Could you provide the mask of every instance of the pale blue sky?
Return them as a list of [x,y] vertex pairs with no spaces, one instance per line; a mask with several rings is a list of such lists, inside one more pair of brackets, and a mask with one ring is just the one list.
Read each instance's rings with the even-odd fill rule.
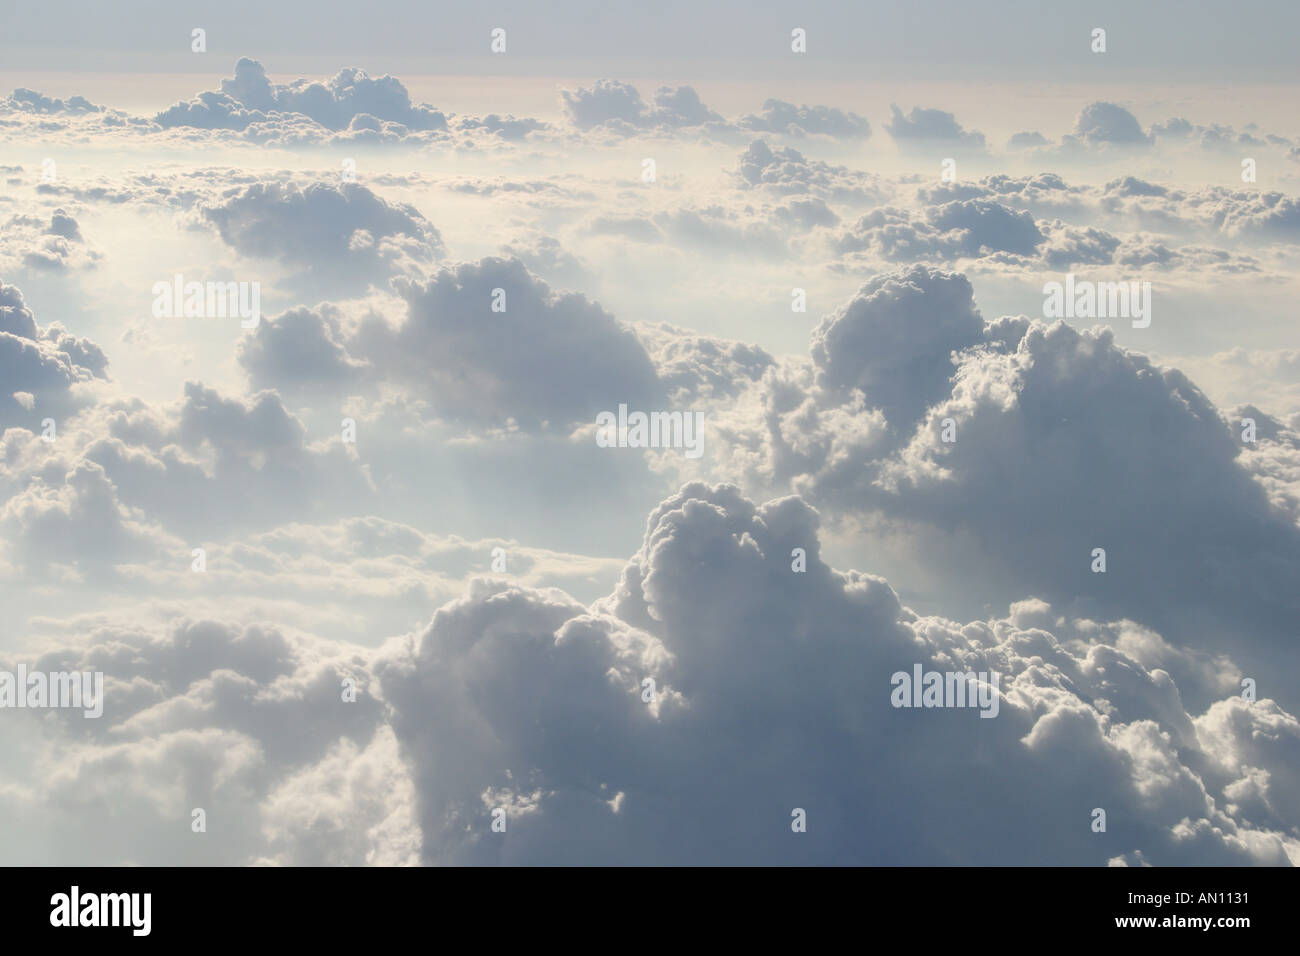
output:
[[[734,60],[766,63],[765,68],[842,73],[846,68],[866,77],[903,70],[917,78],[942,78],[950,71],[1037,81],[1094,77],[1098,64],[1087,48],[1088,33],[1097,25],[1109,30],[1110,49],[1104,69],[1168,80],[1181,76],[1200,80],[1289,79],[1295,75],[1294,37],[1300,29],[1300,5],[1288,2],[1167,0],[1137,4],[1120,0],[1066,4],[1016,0],[990,6],[955,0],[915,3],[747,2],[612,4],[599,0],[559,0],[541,5],[524,3],[371,2],[321,4],[298,0],[270,4],[251,0],[184,5],[146,0],[107,5],[90,0],[52,4],[11,4],[0,41],[0,59],[11,69],[76,69],[169,72],[198,68],[185,40],[194,25],[208,30],[210,53],[273,58],[282,70],[307,69],[318,57],[408,72],[549,72],[559,60],[569,69],[584,61],[605,74],[689,61],[697,77]],[[788,35],[794,25],[808,30],[810,55],[796,64],[789,56]],[[489,56],[487,34],[496,25],[511,30],[509,57]]]

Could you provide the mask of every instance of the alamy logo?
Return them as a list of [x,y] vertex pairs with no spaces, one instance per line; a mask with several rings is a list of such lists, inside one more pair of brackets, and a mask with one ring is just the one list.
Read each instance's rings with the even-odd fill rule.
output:
[[99,718],[103,712],[103,684],[104,676],[102,672],[28,672],[25,664],[19,664],[16,672],[0,671],[0,708],[29,708],[34,709],[57,708],[83,709],[83,718]]
[[1067,273],[1064,283],[1053,281],[1043,285],[1044,302],[1043,315],[1047,318],[1130,318],[1133,328],[1147,328],[1151,323],[1151,282],[1108,282],[1076,281],[1073,273]]
[[697,459],[702,455],[704,412],[628,412],[626,404],[619,404],[617,414],[608,411],[600,412],[596,419],[596,442],[599,447],[662,448],[684,448],[686,458]]
[[152,313],[155,318],[211,318],[240,317],[243,329],[256,328],[260,321],[260,281],[222,282],[185,282],[182,274],[176,273],[172,282],[161,280],[152,286],[153,299]]
[[73,885],[69,893],[58,893],[51,897],[50,925],[57,927],[130,927],[136,937],[148,936],[151,931],[151,893],[95,893],[81,894],[78,886]]
[[899,670],[891,676],[891,703],[894,708],[979,707],[981,718],[996,718],[1000,708],[999,687],[1000,675],[996,672],[923,672],[922,664],[914,664],[912,675]]

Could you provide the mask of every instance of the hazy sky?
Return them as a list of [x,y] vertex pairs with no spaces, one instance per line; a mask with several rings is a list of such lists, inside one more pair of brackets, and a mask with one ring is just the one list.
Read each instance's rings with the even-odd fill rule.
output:
[[[174,40],[198,25],[208,30],[211,51],[280,61],[289,69],[363,59],[377,68],[419,73],[571,72],[579,64],[611,76],[652,67],[684,67],[696,78],[735,78],[742,62],[771,71],[815,71],[825,76],[894,77],[902,71],[915,80],[973,75],[1032,83],[1096,77],[1096,65],[1077,38],[1097,26],[1110,30],[1111,48],[1104,68],[1153,81],[1174,78],[1233,83],[1253,79],[1292,80],[1296,69],[1291,39],[1300,25],[1300,10],[1283,0],[1226,4],[1204,0],[1161,0],[1138,4],[1110,0],[1071,6],[1027,0],[984,5],[952,0],[901,4],[880,2],[676,2],[610,5],[602,2],[503,3],[484,6],[434,2],[379,2],[322,6],[302,0],[270,4],[237,0],[216,4],[131,3],[117,9],[87,0],[67,0],[55,12],[41,4],[14,4],[6,14],[7,28],[0,49],[9,68],[167,72],[198,68]],[[513,35],[510,57],[505,63],[488,57],[487,31],[500,25]],[[792,27],[808,30],[810,56],[796,65],[786,55]]]

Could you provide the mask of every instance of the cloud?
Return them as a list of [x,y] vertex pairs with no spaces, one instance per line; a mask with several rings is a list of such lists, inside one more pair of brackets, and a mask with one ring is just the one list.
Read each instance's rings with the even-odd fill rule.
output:
[[[729,488],[692,484],[658,506],[614,596],[587,608],[561,594],[485,582],[440,611],[419,638],[394,640],[375,663],[394,731],[409,759],[426,864],[754,863],[929,864],[972,862],[1099,864],[1138,851],[1154,862],[1286,863],[1297,851],[1288,804],[1297,778],[1258,772],[1282,764],[1300,739],[1300,724],[1274,704],[1221,699],[1201,719],[1188,712],[1168,671],[1141,660],[1161,657],[1194,684],[1198,673],[1159,638],[1124,624],[1103,626],[1063,619],[1042,601],[1024,601],[1006,618],[962,624],[908,612],[882,578],[830,569],[818,557],[815,513],[796,498],[755,505]],[[999,672],[1002,704],[997,718],[985,721],[969,711],[911,711],[889,706],[890,675],[916,663],[928,669]],[[1109,814],[1105,838],[1089,832],[1090,809],[1101,804]],[[808,572],[791,573],[790,550],[807,549]],[[792,808],[807,811],[807,833],[791,833]],[[505,809],[505,836],[490,830],[493,809]],[[653,703],[641,699],[645,678],[656,680]]]
[[797,150],[787,147],[772,148],[764,140],[756,140],[741,154],[736,171],[736,182],[743,189],[761,189],[781,195],[806,194],[839,201],[859,201],[879,198],[882,194],[878,181],[871,175],[807,158]]
[[1071,186],[1052,173],[1019,178],[1000,174],[971,181],[915,188],[915,200],[923,206],[907,205],[905,196],[871,210],[838,237],[835,247],[848,267],[877,269],[889,263],[923,262],[952,263],[967,259],[983,271],[1062,270],[1077,265],[1111,265],[1222,274],[1260,273],[1270,265],[1258,255],[1237,251],[1242,246],[1229,239],[1246,235],[1258,240],[1288,233],[1290,206],[1283,194],[1237,193],[1220,188],[1213,197],[1172,190],[1128,175],[1099,186]]
[[[148,118],[21,88],[0,103],[0,133],[22,156],[1,167],[0,272],[25,291],[0,283],[0,601],[9,638],[0,663],[106,672],[105,717],[6,711],[0,749],[0,836],[9,862],[159,864],[1270,864],[1300,863],[1300,667],[1293,652],[1300,556],[1300,378],[1284,333],[1300,226],[1288,140],[1228,114],[1139,125],[1144,99],[1088,104],[1073,128],[1018,133],[1006,147],[1016,170],[952,182],[899,167],[899,151],[969,156],[988,141],[942,110],[894,110],[884,125],[896,148],[875,154],[863,115],[758,93],[751,112],[723,117],[692,88],[578,80],[549,123],[499,101],[488,114],[458,115],[415,102],[401,81],[351,70],[281,85],[249,58],[218,86]],[[1159,281],[1156,330],[1070,327],[987,310],[1025,307],[1048,278],[1095,269]],[[263,280],[265,313],[257,330],[148,322],[139,290],[216,257],[221,275]],[[622,405],[703,412],[704,454],[598,447],[593,418]],[[891,675],[914,667],[999,674],[999,715],[890,706]],[[664,147],[658,184],[631,183],[626,162]],[[1238,182],[1243,155],[1259,156],[1260,185]],[[40,183],[31,158],[56,157],[59,179]],[[360,183],[340,183],[341,156],[356,158]],[[209,834],[189,831],[193,808],[207,809]],[[808,811],[808,833],[790,831],[793,808]],[[1108,832],[1089,829],[1095,806],[1108,810]],[[815,315],[789,312],[796,285]],[[1106,160],[1105,175],[1065,178]]]
[[[1281,418],[1274,418],[1253,405],[1245,404],[1228,409],[1225,416],[1229,428],[1243,439],[1242,467],[1251,474],[1265,491],[1272,505],[1282,513],[1289,515],[1294,523],[1300,526],[1300,412]],[[1246,441],[1246,430],[1253,423],[1255,441]]]
[[896,105],[891,104],[892,119],[884,126],[891,137],[901,144],[924,142],[946,143],[969,148],[982,149],[986,146],[983,133],[965,130],[951,113],[936,109],[913,107],[906,116]]
[[333,185],[314,183],[304,188],[272,182],[254,184],[222,202],[200,207],[200,215],[217,229],[223,240],[244,255],[273,258],[328,274],[345,264],[354,268],[372,268],[388,260],[408,259],[424,263],[444,254],[439,232],[416,209],[406,205],[393,205],[360,184],[348,183]]
[[[372,313],[345,329],[328,315],[297,311],[265,322],[240,347],[240,362],[259,386],[317,385],[345,389],[358,377],[371,387],[393,385],[429,401],[438,417],[479,426],[502,426],[511,420],[528,429],[592,421],[598,412],[625,403],[655,407],[665,398],[652,363],[633,332],[583,295],[555,292],[517,261],[492,257],[442,270],[426,281],[402,280],[398,288],[405,315],[391,319]],[[493,311],[493,300],[504,303],[504,311]]]
[[579,130],[589,130],[601,127],[628,134],[639,130],[660,129],[668,130],[723,125],[723,118],[705,106],[694,89],[688,86],[662,87],[656,91],[652,106],[646,104],[635,86],[619,81],[600,78],[593,86],[561,91],[562,106],[571,123]]
[[[1019,587],[1052,601],[1077,602],[1101,615],[1130,617],[1194,647],[1214,646],[1229,632],[1244,666],[1274,668],[1300,605],[1285,582],[1300,571],[1300,533],[1240,461],[1241,445],[1211,402],[1183,374],[1116,346],[1110,329],[1083,330],[1014,317],[981,324],[968,283],[960,276],[917,268],[879,277],[813,333],[814,393],[781,390],[773,380],[763,417],[774,475],[795,470],[793,487],[844,517],[878,510],[891,521],[937,531],[941,547],[978,552],[983,588]],[[1110,563],[1106,574],[1089,573],[1092,550],[1104,547]],[[834,442],[823,439],[829,421],[840,422]],[[946,420],[951,420],[955,441],[941,439]]]
[[549,284],[563,287],[576,288],[590,282],[592,278],[590,267],[580,257],[569,251],[553,236],[533,232],[502,246],[500,250],[503,256],[517,258],[533,273],[547,280]]
[[149,525],[138,510],[129,508],[118,499],[115,488],[100,465],[83,460],[65,475],[61,484],[48,484],[38,479],[0,506],[0,528],[4,529],[8,558],[34,580],[47,578],[52,563],[76,569],[79,573],[101,574],[114,564],[156,559],[170,551],[173,555],[184,554],[184,544]]
[[722,122],[722,117],[705,106],[694,89],[689,86],[679,86],[674,88],[662,87],[656,91],[654,99],[654,109],[649,113],[648,120],[655,125],[666,125],[674,127],[688,127],[703,126]]
[[1267,147],[1294,148],[1294,143],[1290,139],[1272,134],[1260,137],[1253,134],[1254,124],[1250,124],[1247,129],[1239,132],[1229,125],[1214,123],[1208,126],[1194,124],[1181,117],[1174,117],[1162,123],[1158,122],[1151,125],[1148,135],[1153,141],[1167,140],[1176,143],[1193,142],[1205,149],[1229,150],[1244,146],[1260,148]]
[[811,135],[821,135],[845,139],[867,139],[871,133],[870,125],[867,120],[856,114],[825,106],[796,105],[776,99],[769,99],[764,102],[761,114],[745,114],[737,120],[737,125],[744,130],[799,137]]
[[389,75],[373,78],[357,68],[346,68],[325,82],[300,79],[286,85],[272,84],[260,62],[243,56],[236,62],[234,78],[222,80],[220,92],[206,92],[159,113],[155,121],[164,128],[185,127],[240,130],[298,121],[294,117],[304,117],[325,130],[337,133],[346,130],[375,130],[385,123],[396,124],[399,133],[447,130],[446,115],[429,107],[412,104],[403,83]]
[[1142,131],[1141,127],[1134,115],[1123,107],[1110,102],[1096,101],[1085,106],[1077,117],[1073,135],[1088,144],[1111,144],[1123,146],[1150,146],[1151,138]]
[[881,409],[893,427],[908,428],[930,404],[945,393],[952,372],[951,353],[971,347],[983,338],[983,320],[974,306],[972,289],[965,277],[917,266],[901,273],[880,276],[868,282],[848,304],[822,320],[812,334],[811,352],[819,385],[833,394],[846,396],[855,389],[861,390],[874,406]]
[[103,113],[106,107],[94,105],[82,96],[73,96],[66,100],[49,97],[31,89],[17,88],[4,100],[0,102],[0,112],[25,112],[45,115]]
[[915,220],[906,211],[892,207],[880,207],[866,214],[837,241],[840,252],[869,251],[890,261],[947,260],[1005,252],[1032,257],[1044,238],[1030,213],[1011,209],[997,202],[984,199],[960,199],[926,209],[923,219]]
[[657,369],[660,380],[676,406],[703,400],[733,398],[751,383],[758,382],[766,370],[774,365],[774,359],[763,349],[742,343],[698,334],[689,330],[665,324],[650,325],[642,324],[637,327],[638,336],[645,345]]
[[285,407],[278,393],[263,391],[246,398],[226,395],[197,381],[189,381],[179,402],[156,406],[137,400],[109,403],[92,410],[69,441],[77,442],[75,456],[102,466],[123,501],[174,532],[195,539],[223,539],[233,532],[349,510],[371,495],[371,485],[363,465],[340,444],[337,430],[323,440],[313,441],[303,423]]
[[916,198],[931,205],[957,200],[983,198],[993,199],[1013,208],[1022,207],[1039,215],[1070,215],[1093,214],[1093,208],[1087,203],[1092,192],[1091,187],[1068,184],[1058,175],[1050,172],[1023,176],[996,174],[969,181],[962,181],[919,187]]
[[[1294,834],[1300,723],[1270,698],[1249,704],[1234,695],[1238,673],[1231,660],[1185,652],[1132,622],[1073,619],[1040,599],[1019,600],[1006,615],[963,623],[915,614],[879,576],[830,568],[821,558],[817,513],[797,497],[755,504],[732,487],[692,483],[651,510],[642,540],[610,596],[586,606],[557,590],[479,578],[418,631],[371,650],[268,624],[179,616],[162,628],[107,620],[24,661],[30,669],[105,673],[104,718],[34,721],[5,751],[26,768],[0,794],[4,836],[16,859],[142,863],[287,864],[968,863],[1099,865],[1121,857],[1157,863],[1286,864],[1300,855]],[[900,709],[891,705],[894,672],[922,669],[998,674],[998,716],[982,720],[974,709]],[[356,521],[332,544],[354,557],[422,548],[413,529]],[[205,809],[210,839],[188,837],[194,807]],[[1088,826],[1095,805],[1107,809],[1108,831],[1095,835]],[[792,809],[807,813],[807,833],[791,833]],[[496,808],[506,810],[506,834],[490,829]],[[790,568],[795,547],[806,551],[806,572]]]
[[[91,670],[105,673],[104,717],[44,727],[30,720],[33,742],[49,749],[3,798],[10,811],[21,807],[28,834],[6,833],[6,845],[50,861],[114,860],[124,863],[181,863],[246,864],[262,858],[288,863],[328,859],[337,863],[402,862],[405,827],[399,826],[402,784],[391,761],[391,735],[378,734],[380,707],[366,689],[363,658],[352,648],[263,627],[208,620],[176,620],[162,634],[124,625],[105,627],[64,648],[50,650],[27,665],[44,670]],[[327,778],[325,770],[342,767],[346,755],[360,760],[345,776],[351,786],[341,794]],[[190,832],[191,810],[203,808],[211,837]],[[344,704],[340,688],[345,677],[359,681],[356,703]],[[350,841],[338,842],[344,821],[358,828]],[[302,788],[314,782],[312,802],[302,802]]]
[[102,350],[90,340],[70,334],[58,322],[40,329],[19,288],[0,282],[0,384],[0,426],[23,424],[35,431],[46,416],[60,419],[89,402],[90,398],[83,387],[106,377],[108,362]]
[[1014,134],[1008,141],[1007,148],[1011,150],[1021,150],[1049,145],[1050,141],[1042,134],[1036,131],[1026,131]]
[[505,140],[513,141],[526,139],[530,133],[548,130],[552,127],[548,123],[529,117],[517,118],[512,115],[503,117],[493,113],[480,118],[476,117],[460,117],[454,122],[458,130],[484,130],[494,134]]
[[71,269],[92,268],[103,258],[102,254],[89,246],[82,235],[78,221],[59,207],[47,219],[32,215],[16,215],[9,218],[0,234],[0,269],[10,272],[23,269],[39,272],[63,272]]
[[646,106],[636,88],[630,84],[608,79],[601,79],[591,87],[581,87],[576,90],[561,90],[561,100],[565,110],[574,126],[584,130],[615,121],[634,127],[640,125],[646,111]]

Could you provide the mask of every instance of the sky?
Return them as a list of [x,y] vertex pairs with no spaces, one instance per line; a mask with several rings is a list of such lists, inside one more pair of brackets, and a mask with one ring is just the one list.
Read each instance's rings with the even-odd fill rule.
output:
[[[323,865],[1291,865],[1300,860],[1300,359],[1295,332],[1300,213],[1293,4],[728,4],[371,5],[75,3],[7,8],[0,43],[0,697],[0,859],[6,864]],[[102,714],[13,691],[19,673],[99,675]],[[940,675],[933,699],[909,683]]]

